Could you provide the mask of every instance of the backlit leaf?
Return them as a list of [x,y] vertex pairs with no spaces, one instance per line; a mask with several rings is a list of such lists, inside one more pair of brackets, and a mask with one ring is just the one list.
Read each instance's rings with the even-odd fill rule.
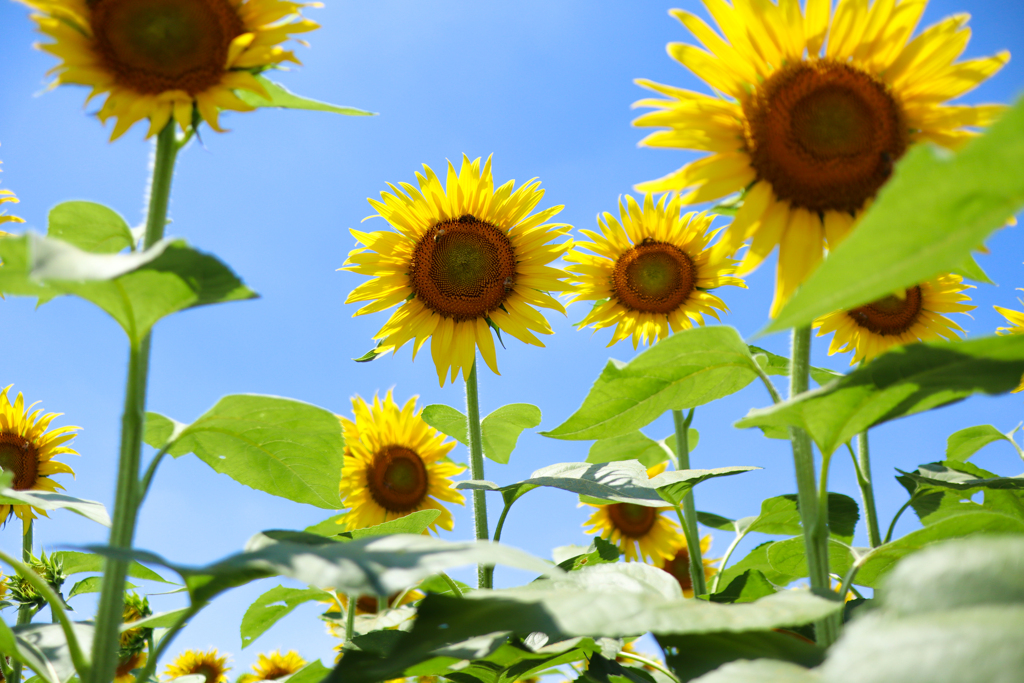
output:
[[963,462],[967,460],[979,450],[989,444],[1001,440],[1010,442],[1010,438],[991,425],[980,425],[959,430],[947,438],[946,460]]
[[647,468],[669,459],[669,454],[665,445],[648,437],[638,430],[621,436],[598,440],[591,446],[586,462],[591,463],[600,463],[631,460],[638,460]]
[[457,410],[449,406],[440,404],[427,405],[422,412],[422,418],[429,425],[444,434],[453,438],[464,445],[468,445],[468,420],[466,416]]
[[481,424],[482,442],[484,455],[495,462],[506,464],[523,430],[537,427],[542,420],[541,411],[537,406],[526,404],[510,404],[497,409],[484,418]]
[[358,116],[375,116],[375,113],[351,107],[335,105],[302,97],[291,92],[285,87],[262,76],[256,76],[257,81],[263,86],[269,96],[269,99],[248,90],[240,90],[236,91],[237,96],[251,106],[266,108],[281,108],[320,111],[345,115]]
[[317,588],[300,589],[277,586],[263,594],[249,606],[242,619],[240,630],[243,650],[282,618],[304,603],[311,601],[332,602],[334,597],[329,593]]
[[134,242],[129,225],[117,212],[101,204],[83,201],[70,201],[59,204],[49,212],[47,236],[67,243],[87,252],[103,254],[117,253],[132,246]]
[[[794,634],[787,632],[763,631],[759,632],[679,635],[658,635],[658,642],[666,651],[666,662],[682,681],[690,680],[713,671],[724,664],[738,660],[777,660],[809,667],[818,665],[824,660],[825,650]],[[773,677],[764,677],[757,682],[778,681]]]

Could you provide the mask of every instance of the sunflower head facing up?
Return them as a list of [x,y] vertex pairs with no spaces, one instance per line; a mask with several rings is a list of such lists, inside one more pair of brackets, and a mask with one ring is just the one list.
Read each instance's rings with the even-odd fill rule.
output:
[[220,110],[249,111],[255,109],[237,96],[236,91],[245,90],[267,97],[266,91],[253,76],[285,62],[299,63],[292,52],[280,46],[294,34],[308,32],[319,27],[301,16],[301,10],[310,4],[279,0],[20,0],[33,9],[40,31],[55,41],[39,46],[62,61],[55,69],[55,85],[74,84],[91,87],[89,98],[107,96],[98,114],[101,121],[116,119],[111,139],[117,139],[138,121],[149,118],[149,137],[161,131],[172,118],[185,130],[201,119],[220,133],[219,116]]
[[945,274],[871,303],[848,311],[837,311],[818,318],[814,323],[818,330],[818,337],[835,332],[828,354],[855,351],[850,365],[860,361],[869,361],[893,347],[915,342],[940,339],[957,340],[964,329],[942,314],[955,312],[964,313],[974,310],[975,306],[966,304],[971,298],[963,292],[973,286],[964,284],[959,275]]
[[[628,503],[615,503],[604,505],[580,504],[596,509],[584,524],[586,533],[595,533],[617,545],[627,561],[655,561],[672,557],[676,553],[677,537],[682,533],[678,524],[663,514],[668,508],[657,508]],[[652,478],[665,470],[668,463],[661,463],[648,469],[648,476]]]
[[598,221],[601,231],[580,230],[593,242],[577,244],[567,256],[570,283],[575,285],[571,301],[596,301],[592,310],[579,324],[580,329],[591,324],[595,329],[616,326],[609,346],[631,336],[635,349],[641,341],[651,344],[673,332],[704,324],[706,314],[718,319],[718,311],[729,311],[724,302],[708,290],[727,285],[745,287],[743,281],[732,276],[736,261],[723,254],[714,254],[708,245],[717,232],[710,229],[714,216],[692,213],[680,215],[680,200],[677,194],[669,201],[666,194],[657,205],[650,194],[645,197],[643,209],[630,195],[620,205],[620,221],[607,211]]
[[954,150],[977,133],[972,129],[987,125],[1005,108],[1001,105],[947,105],[989,78],[1009,60],[1009,53],[958,62],[970,36],[965,14],[948,17],[912,38],[928,0],[849,0],[813,0],[802,11],[799,1],[703,0],[721,35],[693,14],[679,9],[670,11],[706,49],[683,43],[668,44],[670,55],[725,97],[713,96],[641,80],[637,83],[665,97],[638,101],[636,105],[657,110],[637,118],[634,125],[663,128],[641,141],[648,146],[695,150],[709,154],[660,179],[637,185],[644,192],[681,191],[684,204],[714,200],[735,192],[744,192],[742,208],[715,249],[731,255],[752,239],[739,269],[741,275],[752,271],[779,245],[779,258],[773,316],[821,261],[824,250],[841,242],[890,176],[894,165],[914,144],[929,141]]
[[305,666],[306,662],[296,651],[290,651],[283,655],[278,651],[267,654],[259,654],[257,662],[252,666],[253,674],[244,674],[238,679],[238,683],[255,683],[259,681],[273,681],[295,673]]
[[442,387],[450,371],[452,383],[461,371],[466,378],[475,363],[477,347],[490,368],[498,373],[491,327],[532,345],[543,346],[534,333],[551,334],[553,330],[536,308],[547,308],[566,313],[562,305],[547,293],[566,291],[565,272],[548,265],[571,248],[571,239],[552,244],[551,240],[567,236],[572,226],[545,222],[562,210],[560,205],[530,215],[543,196],[539,181],[531,180],[517,190],[511,180],[495,190],[490,159],[483,165],[464,156],[460,171],[449,162],[445,186],[428,166],[417,176],[418,188],[406,182],[381,194],[381,201],[369,200],[374,209],[395,229],[367,233],[351,230],[360,246],[352,251],[341,269],[374,277],[351,292],[345,303],[370,301],[354,315],[377,312],[402,304],[376,336],[379,352],[394,351],[413,340],[413,357],[428,339]]
[[172,664],[167,665],[165,674],[170,680],[190,675],[201,675],[206,677],[204,683],[227,683],[227,673],[232,668],[227,665],[228,655],[218,656],[218,652],[215,648],[208,651],[187,650],[179,655]]
[[450,462],[447,457],[456,442],[445,442],[445,436],[427,424],[416,409],[416,397],[410,399],[400,408],[389,391],[382,402],[376,395],[371,406],[359,397],[352,398],[354,421],[341,417],[346,446],[346,454],[339,494],[349,511],[339,522],[349,530],[368,527],[399,518],[423,509],[436,509],[441,513],[430,527],[436,532],[438,527],[451,531],[453,527],[452,515],[443,503],[464,504],[464,496],[452,487],[451,477],[464,471],[466,467]]
[[[66,454],[79,455],[76,451],[64,445],[75,437],[79,427],[67,426],[47,431],[52,421],[62,414],[56,413],[43,414],[41,409],[30,412],[35,404],[26,407],[23,395],[19,393],[14,403],[10,402],[8,395],[11,385],[0,391],[0,469],[11,474],[13,478],[11,487],[17,490],[56,491],[64,488],[49,477],[64,472],[74,475],[74,471],[67,465],[52,459],[57,455]],[[46,516],[46,512],[27,505],[2,505],[0,509],[0,519],[7,520],[13,513],[27,523],[36,517],[36,513]]]
[[[690,555],[684,534],[680,534],[677,540],[677,550],[672,557],[663,559],[657,566],[674,577],[679,584],[685,597],[690,598],[694,596],[693,583],[690,571]],[[712,540],[710,535],[706,535],[701,540],[701,554],[705,579],[711,579],[717,572],[713,565],[719,560],[704,557],[710,549]]]

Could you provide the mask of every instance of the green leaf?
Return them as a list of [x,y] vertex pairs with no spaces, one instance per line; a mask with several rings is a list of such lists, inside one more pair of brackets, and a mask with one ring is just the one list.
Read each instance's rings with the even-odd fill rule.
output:
[[37,648],[19,640],[15,634],[7,624],[0,620],[0,653],[8,655],[28,666],[48,683],[61,683],[61,679],[53,667],[47,660],[44,654]]
[[[689,428],[687,432],[687,441],[688,451],[691,453],[696,450],[699,443],[699,432],[695,429]],[[678,455],[676,444],[676,438],[675,434],[671,434],[660,441],[658,443],[669,449],[674,454]]]
[[318,111],[354,116],[375,116],[375,113],[351,107],[340,106],[306,98],[294,94],[283,86],[262,76],[255,76],[256,80],[264,87],[269,97],[267,98],[247,90],[236,90],[236,95],[249,105],[264,108],[281,108]]
[[577,571],[585,567],[600,564],[617,562],[621,554],[619,547],[597,536],[589,549],[584,553],[567,559],[558,563],[559,568],[568,571]]
[[967,279],[989,285],[998,286],[995,282],[991,280],[987,273],[981,268],[973,254],[968,254],[967,258],[956,268],[950,269],[953,273],[958,274]]
[[61,509],[66,509],[77,514],[107,527],[111,526],[111,521],[106,509],[102,503],[94,501],[77,498],[53,491],[35,490],[17,490],[3,487],[0,491],[0,505],[30,505],[38,509],[51,511]]
[[828,501],[829,527],[831,536],[840,540],[846,544],[851,544],[857,524],[860,518],[859,507],[856,501],[846,495],[833,492],[828,492]]
[[[17,650],[24,655],[29,651],[49,665],[42,671],[37,668],[35,672],[45,677],[44,671],[47,669],[56,674],[56,681],[67,681],[76,673],[70,654],[65,634],[61,626],[56,624],[27,624],[15,626],[13,630],[17,642]],[[90,623],[73,623],[72,627],[83,652],[90,652],[92,648],[94,626]]]
[[129,224],[115,211],[100,204],[83,201],[70,201],[59,204],[49,212],[47,236],[70,244],[86,252],[102,254],[111,254],[120,252],[127,248],[133,247],[134,242]]
[[333,601],[332,594],[317,588],[296,589],[278,585],[264,593],[248,607],[242,619],[240,630],[243,650],[257,638],[297,607],[309,601]]
[[650,480],[650,485],[655,488],[664,499],[674,505],[681,504],[683,497],[696,485],[708,479],[739,474],[750,471],[761,469],[757,467],[726,467],[707,470],[693,469],[663,472]]
[[699,523],[705,526],[725,531],[735,531],[736,527],[736,521],[716,514],[701,511],[697,511],[697,518]]
[[[782,574],[797,578],[808,577],[808,570],[804,537],[801,535],[787,540],[774,542],[767,548],[767,558],[773,569]],[[842,576],[853,566],[854,558],[849,546],[830,538],[829,543],[829,568],[831,572]]]
[[796,536],[802,532],[801,521],[797,503],[797,495],[790,494],[771,498],[762,501],[760,512],[758,516],[739,519],[739,531],[747,533],[755,531],[767,534]]
[[[825,659],[825,650],[792,633],[782,633],[771,631],[757,632],[658,636],[658,642],[666,652],[666,662],[681,680],[685,681],[693,679],[715,670],[724,664],[738,660],[776,660],[808,667],[819,665]],[[765,677],[757,682],[778,681],[773,677]]]
[[[327,509],[343,508],[339,495],[339,486],[344,458],[344,444],[340,420],[331,412],[310,404],[290,399],[255,395],[234,395],[225,397],[196,421],[180,431],[167,450],[175,458],[191,452],[216,471],[227,475],[246,486],[297,502]],[[158,439],[149,444],[158,448],[166,445]]]
[[314,659],[297,672],[286,678],[280,680],[290,683],[319,683],[325,679],[330,673],[330,669],[324,666],[320,659]]
[[305,533],[320,535],[326,537],[337,537],[342,533],[344,528],[340,521],[347,517],[348,511],[332,516],[325,520],[317,524],[308,527],[304,529]]
[[767,659],[759,659],[751,661],[734,661],[698,679],[694,679],[696,683],[821,683],[822,680],[816,672],[792,663]]
[[880,579],[887,574],[900,559],[930,544],[949,539],[970,536],[977,534],[1010,533],[1019,534],[1024,533],[1024,520],[1007,514],[989,510],[979,510],[975,512],[959,514],[944,518],[875,549],[864,559],[855,581],[859,585],[876,588]]
[[422,418],[427,424],[464,445],[468,445],[468,418],[458,410],[442,404],[427,405],[422,412]]
[[745,387],[757,377],[753,359],[747,346],[733,328],[721,326],[695,328],[676,333],[656,344],[627,363],[611,359],[591,389],[583,404],[565,423],[543,434],[554,438],[577,440],[602,439],[627,434],[652,422],[668,410],[689,409],[731,394]]
[[731,604],[749,602],[777,593],[776,587],[765,577],[764,573],[756,569],[748,569],[731,581],[725,588],[710,596],[711,602]]
[[431,509],[426,509],[410,513],[403,517],[366,528],[343,532],[340,536],[357,539],[398,534],[423,534],[437,518],[441,514],[441,510]]
[[[70,576],[79,573],[101,573],[103,569],[103,557],[95,554],[73,551],[55,551],[52,555],[54,561],[59,560],[62,565],[64,573]],[[129,565],[128,576],[135,578],[170,584],[171,583],[154,571],[137,562],[133,562]]]
[[905,472],[897,468],[901,474],[919,483],[934,487],[948,488],[962,491],[981,488],[1024,490],[1024,475],[1013,477],[1002,477],[978,478],[973,474],[965,472],[937,463],[920,465],[916,472]]
[[143,441],[155,448],[159,449],[170,444],[177,439],[188,425],[179,422],[154,412],[146,412]]
[[1024,103],[1020,102],[983,134],[955,155],[926,144],[909,151],[858,226],[797,291],[764,333],[810,325],[817,317],[840,309],[852,309],[960,266],[970,253],[1024,205],[1024,176],[1006,170],[1024,166]]
[[768,551],[774,542],[768,541],[757,546],[746,556],[741,560],[723,570],[718,585],[727,585],[748,570],[755,569],[759,571],[771,582],[776,585],[785,586],[795,581],[797,577],[782,573],[773,567],[768,558]]
[[[78,582],[74,585],[68,596],[69,599],[77,595],[89,593],[96,593],[100,592],[102,583],[102,577],[97,576],[93,577],[89,577]],[[129,582],[125,584],[126,589],[133,589],[138,587]]]
[[833,383],[768,408],[753,410],[735,425],[739,427],[800,427],[807,431],[823,453],[829,454],[860,432],[887,421],[949,404],[976,393],[997,394],[1010,392],[1017,387],[1024,372],[1024,336],[985,337],[954,343],[943,342],[919,343],[897,348],[873,360]]
[[507,464],[519,437],[523,430],[537,427],[542,420],[541,411],[537,406],[529,404],[510,404],[497,409],[483,419],[481,425],[483,451],[485,456],[498,463]]
[[181,310],[215,303],[256,298],[256,294],[245,286],[230,269],[214,257],[195,250],[182,241],[161,242],[144,252],[124,254],[92,254],[60,241],[29,234],[20,238],[10,238],[0,241],[0,259],[5,264],[0,273],[0,290],[8,294],[51,297],[61,294],[73,294],[93,303],[108,313],[125,331],[132,343],[137,344],[161,318]]
[[638,430],[613,438],[597,440],[590,448],[586,462],[591,463],[601,463],[631,460],[639,460],[646,469],[669,459],[669,454],[666,444],[651,439]]
[[966,461],[979,450],[989,444],[1000,440],[1013,442],[1011,437],[1001,432],[992,425],[980,425],[960,430],[949,436],[947,440],[946,460],[962,462]]
[[[749,348],[755,359],[767,375],[788,376],[790,369],[790,359],[778,355],[756,346],[751,345]],[[822,386],[837,378],[842,377],[843,374],[830,369],[811,366],[809,370],[811,378],[818,384]]]

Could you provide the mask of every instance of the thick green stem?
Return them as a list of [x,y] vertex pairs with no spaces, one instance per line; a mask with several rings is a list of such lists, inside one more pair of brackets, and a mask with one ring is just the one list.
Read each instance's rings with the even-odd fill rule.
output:
[[462,591],[456,582],[449,576],[445,572],[440,572],[439,575],[442,578],[452,591],[454,596],[461,598],[463,595]]
[[[467,433],[469,442],[471,478],[477,480],[484,480],[484,469],[478,391],[477,366],[475,362],[466,381],[466,395],[468,428]],[[481,490],[473,490],[472,495],[473,500],[475,536],[477,540],[488,540],[489,536],[485,492]],[[486,565],[480,564],[478,568],[478,588],[487,589],[492,588],[491,573]]]
[[[126,387],[114,510],[109,545],[118,549],[130,549],[134,540],[137,512],[140,462],[149,367],[150,339],[148,335],[131,346]],[[119,629],[122,619],[124,593],[128,560],[108,558],[105,562],[94,640],[90,683],[109,683],[113,678],[118,663]],[[174,122],[170,121],[157,137],[149,194],[149,204],[144,245],[147,249],[162,239],[166,223],[175,161],[180,147],[175,138]]]
[[[830,595],[830,585],[828,555],[828,527],[819,510],[818,489],[815,472],[814,456],[810,439],[805,430],[791,426],[790,432],[797,484],[799,510],[804,533],[805,549],[811,587],[816,594],[823,596]],[[806,391],[809,385],[809,367],[811,332],[809,326],[793,330],[790,375],[790,399]],[[816,639],[820,645],[827,646],[834,642],[838,635],[838,626],[835,620],[827,618],[816,624]]]
[[882,544],[874,495],[869,452],[868,435],[866,430],[859,434],[857,439],[858,447],[857,472],[858,482],[861,492],[864,507],[865,519],[868,531],[869,543],[872,549]]
[[350,648],[354,632],[354,626],[358,596],[354,594],[347,594],[346,613],[345,638],[345,646]]
[[906,509],[911,506],[915,499],[913,495],[898,511],[889,525],[887,533],[883,541],[883,545],[890,542],[896,525],[899,519]]
[[[512,503],[508,503],[504,507],[499,517],[494,534],[493,540],[496,542],[500,541],[504,523],[508,513],[511,509]],[[486,575],[486,585],[489,587],[493,587],[493,583],[494,565],[488,565],[485,567]]]
[[[33,549],[34,525],[32,519],[26,519],[23,523],[22,561],[27,564],[31,562]],[[34,613],[31,605],[22,605],[18,610],[17,624],[22,625],[30,623]],[[23,666],[20,661],[14,660],[12,667],[12,672],[9,679],[11,683],[20,683],[22,678]]]
[[[676,505],[687,543],[691,578],[695,596],[705,595],[707,592],[693,492],[691,488],[684,496],[680,507]],[[688,415],[684,418],[681,411],[673,410],[673,416],[676,436],[677,468],[681,470],[690,469],[688,438],[688,430],[693,417],[693,412],[692,408]]]

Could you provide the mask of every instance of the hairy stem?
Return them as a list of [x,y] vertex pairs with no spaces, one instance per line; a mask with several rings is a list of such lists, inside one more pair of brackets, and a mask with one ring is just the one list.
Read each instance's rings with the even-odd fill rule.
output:
[[443,572],[440,572],[439,575],[451,589],[454,595],[459,598],[463,597],[462,591],[458,585],[450,576]]
[[[691,578],[695,596],[705,595],[707,592],[694,499],[692,488],[685,493],[680,506],[676,506],[687,543]],[[681,470],[690,469],[688,438],[688,432],[694,413],[692,408],[684,419],[680,410],[673,410],[673,416],[676,436],[677,468]]]
[[[148,334],[142,339],[132,343],[129,358],[114,509],[109,545],[117,549],[131,549],[134,538],[139,498],[139,473],[147,389],[151,338]],[[113,678],[118,663],[119,629],[122,619],[125,584],[129,561],[123,557],[105,559],[92,656],[91,678],[78,671],[88,683],[109,683]],[[149,192],[149,204],[144,245],[147,249],[162,239],[166,223],[175,162],[180,146],[175,137],[174,120],[166,125],[157,138]]]
[[[484,480],[484,469],[478,391],[477,365],[475,361],[466,381],[466,395],[468,428],[467,433],[469,442],[471,478],[477,480]],[[474,513],[475,536],[477,540],[488,540],[489,536],[485,492],[481,490],[473,490],[472,494]],[[480,564],[478,568],[478,588],[492,588],[491,578],[492,572],[486,565]]]
[[875,548],[882,544],[873,489],[868,440],[868,434],[866,430],[857,436],[858,450],[858,457],[856,461],[857,476],[863,502],[870,547]]
[[[23,522],[22,555],[22,561],[27,564],[31,562],[33,549],[34,527],[34,523],[32,519],[25,519]],[[34,613],[31,605],[23,605],[18,609],[17,625],[30,624]],[[14,660],[12,667],[12,672],[9,678],[11,683],[20,683],[22,677],[23,665],[20,661]]]

